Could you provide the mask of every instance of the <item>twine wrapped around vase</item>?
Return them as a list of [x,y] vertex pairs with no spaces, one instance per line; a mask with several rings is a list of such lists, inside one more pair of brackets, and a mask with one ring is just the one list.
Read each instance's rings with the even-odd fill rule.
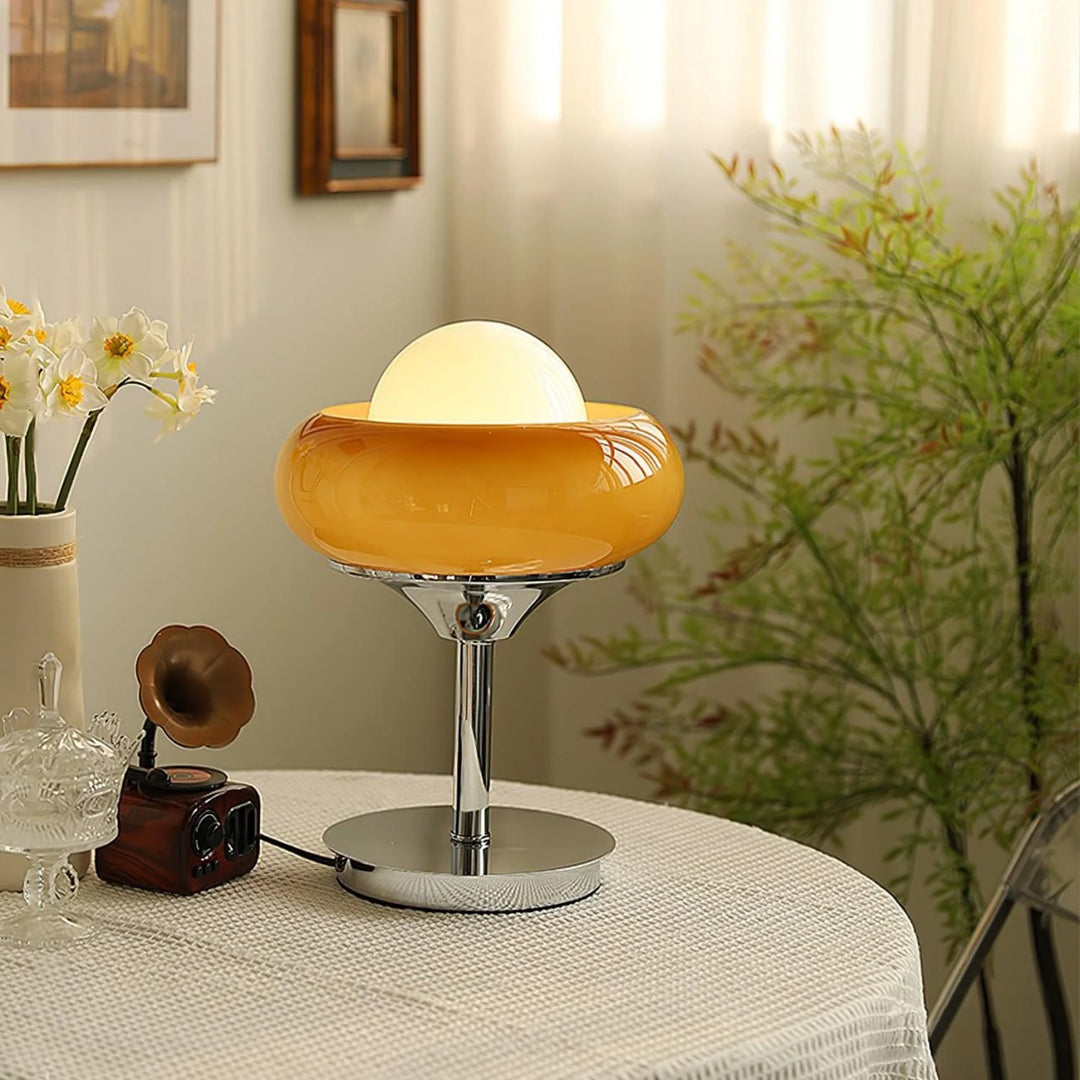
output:
[[71,542],[39,548],[0,548],[0,568],[32,568],[57,566],[74,562],[76,554],[76,542]]

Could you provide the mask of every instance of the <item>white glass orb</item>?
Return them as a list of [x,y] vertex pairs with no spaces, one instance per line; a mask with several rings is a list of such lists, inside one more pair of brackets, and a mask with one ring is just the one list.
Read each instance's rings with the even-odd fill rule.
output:
[[393,358],[377,383],[370,404],[368,419],[387,422],[449,424],[531,424],[585,421],[585,402],[576,380],[561,358],[546,344],[519,328],[492,321],[463,321],[439,327],[414,340]]

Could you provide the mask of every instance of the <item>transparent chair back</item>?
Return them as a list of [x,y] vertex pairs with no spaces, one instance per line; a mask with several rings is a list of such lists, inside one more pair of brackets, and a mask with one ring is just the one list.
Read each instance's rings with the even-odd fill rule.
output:
[[929,1031],[931,1048],[935,1051],[949,1027],[969,987],[978,975],[989,952],[1013,907],[1019,904],[1044,912],[1047,917],[1057,917],[1080,923],[1080,781],[1076,781],[1060,791],[1043,812],[1032,822],[1015,848],[996,891],[970,939],[953,968],[930,1014]]

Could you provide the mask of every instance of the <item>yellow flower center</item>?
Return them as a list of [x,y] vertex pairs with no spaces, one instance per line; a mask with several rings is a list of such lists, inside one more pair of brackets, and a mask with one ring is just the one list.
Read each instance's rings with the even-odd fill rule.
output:
[[59,396],[66,407],[75,408],[82,401],[83,395],[84,383],[79,377],[72,375],[59,382],[58,389]]
[[47,336],[47,331],[41,327],[33,331],[33,335],[39,343],[45,343]]
[[10,393],[10,385],[6,379],[2,376],[0,376],[0,409],[1,411],[6,404]]
[[187,369],[193,374],[197,374],[197,363],[192,361],[187,364]]
[[104,347],[106,354],[115,359],[124,359],[134,351],[135,343],[128,335],[119,332],[108,337],[104,341]]
[[0,325],[0,348],[4,348],[10,343],[12,335],[10,330],[6,327]]
[[20,301],[13,299],[8,299],[7,302],[9,308],[14,314],[21,315],[30,314],[30,309]]

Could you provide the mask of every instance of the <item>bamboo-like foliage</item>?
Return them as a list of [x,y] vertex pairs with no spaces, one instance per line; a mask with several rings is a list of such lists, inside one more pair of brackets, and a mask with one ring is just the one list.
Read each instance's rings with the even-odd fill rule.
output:
[[[647,620],[606,638],[582,638],[549,650],[556,663],[583,673],[655,668],[656,680],[638,700],[608,717],[590,732],[656,782],[659,796],[821,844],[871,810],[896,818],[901,838],[888,857],[896,873],[890,885],[904,898],[920,854],[953,948],[970,934],[982,904],[969,844],[987,832],[1007,846],[1048,796],[1077,772],[1077,653],[1062,638],[1056,609],[1076,600],[1069,548],[1077,529],[1080,422],[1080,215],[1032,165],[995,197],[1000,209],[969,248],[952,239],[935,185],[906,152],[862,129],[795,138],[801,167],[791,176],[778,163],[715,159],[727,183],[775,222],[774,243],[757,256],[735,246],[723,278],[702,274],[680,328],[701,336],[700,368],[726,392],[753,402],[757,418],[750,428],[679,431],[691,483],[715,482],[716,517],[728,542],[714,542],[714,564],[704,572],[669,548],[641,561],[633,584]],[[826,447],[819,458],[796,457],[778,434],[806,420]],[[756,669],[765,691],[733,697],[725,674]]]

